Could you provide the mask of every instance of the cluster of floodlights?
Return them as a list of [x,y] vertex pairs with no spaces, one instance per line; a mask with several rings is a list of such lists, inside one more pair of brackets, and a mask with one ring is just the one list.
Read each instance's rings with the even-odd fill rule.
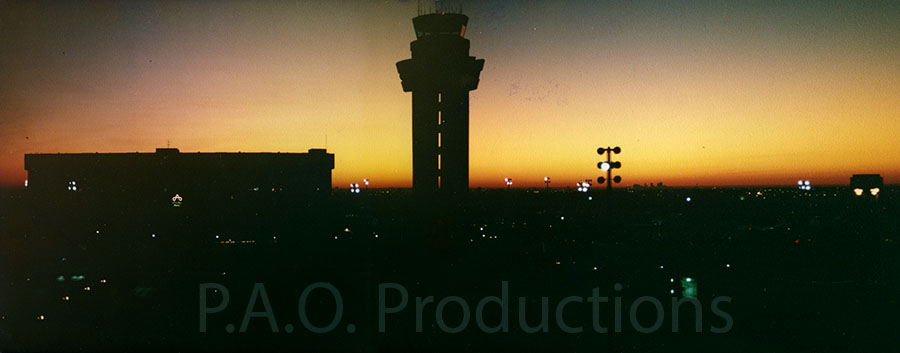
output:
[[350,186],[350,192],[352,193],[359,194],[360,192],[360,188],[358,183],[351,183]]
[[508,190],[511,187],[512,183],[512,179],[510,178],[505,178],[505,182],[507,186]]
[[[880,192],[880,188],[876,187],[875,188],[871,188],[867,191],[873,196],[877,196]],[[861,188],[854,188],[854,194],[857,196],[862,196],[865,192],[865,190]]]
[[809,180],[798,180],[797,183],[800,190],[804,190],[807,191],[811,190],[811,185]]
[[607,183],[607,189],[612,189],[612,182],[619,183],[621,182],[621,177],[619,176],[612,177],[612,169],[621,168],[621,162],[617,161],[611,161],[611,154],[618,154],[621,152],[621,148],[617,146],[613,148],[609,147],[605,148],[598,148],[597,153],[601,155],[606,154],[608,160],[599,162],[597,165],[598,168],[607,173],[607,177],[599,176],[596,181],[601,184],[605,182]]
[[578,192],[582,192],[587,193],[590,189],[591,185],[590,181],[585,181],[583,182],[578,182],[576,183]]
[[[70,181],[68,184],[67,190],[72,191],[77,191],[77,186],[75,181]],[[26,185],[27,187],[27,184]]]

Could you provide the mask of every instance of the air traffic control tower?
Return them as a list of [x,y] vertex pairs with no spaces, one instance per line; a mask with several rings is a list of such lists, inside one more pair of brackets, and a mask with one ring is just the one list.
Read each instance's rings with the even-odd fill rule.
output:
[[396,63],[404,92],[412,92],[413,189],[418,192],[431,192],[439,190],[454,192],[465,191],[469,186],[468,150],[469,136],[469,91],[477,89],[484,60],[469,56],[469,41],[464,38],[468,17],[461,14],[441,12],[414,17],[413,23],[417,39],[411,43],[411,58]]

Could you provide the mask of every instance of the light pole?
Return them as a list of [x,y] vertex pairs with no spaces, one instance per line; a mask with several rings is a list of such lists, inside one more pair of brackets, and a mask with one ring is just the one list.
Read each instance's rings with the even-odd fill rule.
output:
[[597,182],[600,183],[607,182],[607,190],[612,190],[612,182],[619,183],[622,177],[618,176],[613,177],[611,174],[613,169],[621,167],[621,162],[617,161],[611,161],[611,153],[619,154],[621,150],[619,146],[612,148],[609,147],[605,148],[598,148],[597,153],[601,155],[605,153],[607,157],[607,161],[602,161],[597,164],[598,168],[607,173],[606,177],[601,176],[597,178]]
[[367,190],[369,185],[369,181],[366,177],[363,181],[364,181],[365,189]]
[[512,184],[512,179],[510,178],[505,178],[505,182],[507,186],[508,191],[509,190]]
[[549,191],[550,179],[549,177],[544,177],[544,182],[546,185],[546,190]]

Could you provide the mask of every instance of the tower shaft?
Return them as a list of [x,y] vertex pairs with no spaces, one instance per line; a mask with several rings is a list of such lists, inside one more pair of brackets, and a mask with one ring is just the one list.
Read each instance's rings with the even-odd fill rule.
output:
[[468,92],[477,88],[480,73],[485,60],[469,56],[469,41],[463,37],[468,18],[460,14],[430,14],[413,18],[417,39],[411,43],[411,58],[396,63],[404,91],[412,93],[413,167],[413,190],[427,192],[442,190],[455,192],[468,190],[469,99]]

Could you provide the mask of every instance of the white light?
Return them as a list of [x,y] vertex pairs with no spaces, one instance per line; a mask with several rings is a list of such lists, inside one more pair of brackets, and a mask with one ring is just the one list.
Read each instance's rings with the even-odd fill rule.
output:
[[670,283],[674,283],[674,278],[670,278]]
[[664,269],[664,266],[662,265],[659,266],[660,269]]
[[375,234],[374,237],[377,238],[380,236],[377,234]]
[[563,216],[560,217],[561,220],[565,220],[565,217]]
[[691,197],[687,197],[686,200],[686,202],[691,202],[692,200],[692,198]]
[[[544,181],[547,182],[545,181],[549,181],[549,177],[544,177]],[[26,183],[27,185],[27,181],[26,179]]]
[[221,237],[219,235],[215,235],[215,239],[219,239]]
[[873,188],[869,190],[870,194],[874,196],[877,196],[880,191],[880,188]]
[[609,171],[610,169],[610,163],[608,162],[602,162],[600,166],[600,169],[603,171]]
[[155,232],[154,234],[151,234],[152,239],[153,238],[157,237],[156,236]]
[[856,196],[861,196],[863,194],[864,190],[860,188],[856,188],[853,190]]
[[28,180],[27,178],[24,182],[24,186],[27,187],[28,187]]
[[730,264],[726,264],[726,267],[729,268],[732,266]]
[[802,186],[803,185],[803,181],[801,180],[799,180],[798,179],[797,184]]
[[589,196],[588,199],[589,201],[593,200],[592,196]]
[[693,282],[693,279],[689,277],[687,277],[686,280],[688,282]]
[[675,293],[674,289],[670,289],[670,294],[674,294]]
[[594,266],[593,269],[594,270],[596,271],[598,268],[599,267]]
[[810,181],[809,180],[805,180],[804,183],[804,185],[808,186],[810,185]]

